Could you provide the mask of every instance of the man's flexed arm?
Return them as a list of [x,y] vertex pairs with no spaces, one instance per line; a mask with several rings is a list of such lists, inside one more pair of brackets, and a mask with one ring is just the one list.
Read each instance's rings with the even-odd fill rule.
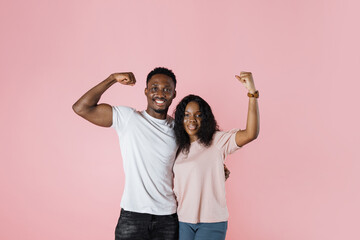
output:
[[130,72],[125,73],[116,73],[112,74],[106,79],[91,89],[82,96],[72,107],[75,112],[80,116],[93,123],[99,126],[106,127],[110,127],[112,124],[112,107],[108,104],[98,104],[100,98],[105,91],[111,86],[115,83],[118,82],[125,85],[129,85],[133,86],[136,82],[134,74]]

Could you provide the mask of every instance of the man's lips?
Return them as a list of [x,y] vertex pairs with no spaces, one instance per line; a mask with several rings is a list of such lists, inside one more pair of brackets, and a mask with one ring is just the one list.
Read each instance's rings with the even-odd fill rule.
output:
[[163,106],[165,104],[166,100],[166,99],[159,98],[156,98],[152,100],[154,101],[156,105],[161,106]]

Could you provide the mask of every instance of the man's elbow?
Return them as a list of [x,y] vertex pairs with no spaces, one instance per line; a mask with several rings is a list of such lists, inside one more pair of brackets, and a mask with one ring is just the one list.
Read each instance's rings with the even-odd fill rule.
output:
[[84,111],[84,108],[77,102],[73,104],[72,107],[73,110],[76,114],[81,116]]

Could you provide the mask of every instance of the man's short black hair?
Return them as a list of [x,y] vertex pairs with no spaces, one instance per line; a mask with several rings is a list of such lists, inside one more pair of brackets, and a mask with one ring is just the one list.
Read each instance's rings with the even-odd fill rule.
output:
[[163,74],[169,77],[173,80],[174,84],[174,87],[176,87],[176,83],[177,83],[175,74],[172,71],[172,70],[162,67],[157,67],[154,69],[148,74],[147,79],[146,85],[147,85],[149,81],[152,77],[153,75],[158,74]]

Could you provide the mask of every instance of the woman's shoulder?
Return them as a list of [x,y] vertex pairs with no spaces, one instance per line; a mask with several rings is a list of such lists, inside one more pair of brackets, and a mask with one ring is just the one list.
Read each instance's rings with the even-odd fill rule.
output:
[[236,133],[240,130],[238,129],[232,129],[228,131],[221,131],[223,130],[217,131],[215,132],[213,138],[213,145],[221,146],[222,147],[223,145],[228,143],[233,138],[235,138]]
[[220,138],[226,136],[230,136],[237,133],[240,129],[230,129],[232,130],[225,131],[221,130],[217,130],[214,134],[213,139],[218,138]]

